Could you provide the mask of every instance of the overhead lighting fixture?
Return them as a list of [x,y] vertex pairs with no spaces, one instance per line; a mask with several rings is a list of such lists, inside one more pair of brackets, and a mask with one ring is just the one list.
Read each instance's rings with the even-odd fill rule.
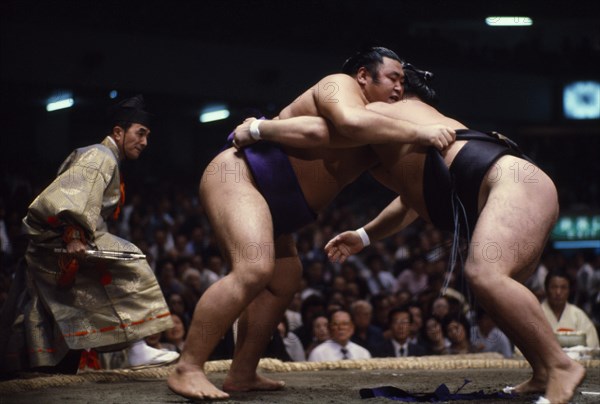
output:
[[64,92],[57,95],[50,97],[47,102],[46,109],[49,112],[72,107],[74,104],[74,100],[71,93],[66,93]]
[[206,106],[202,109],[200,113],[199,120],[201,123],[205,123],[220,120],[226,119],[230,116],[230,112],[225,104],[211,104]]
[[565,117],[569,119],[600,119],[600,82],[594,81],[577,81],[566,85],[563,89],[563,112]]
[[530,26],[534,23],[530,17],[522,16],[490,16],[485,19],[486,24],[489,26]]

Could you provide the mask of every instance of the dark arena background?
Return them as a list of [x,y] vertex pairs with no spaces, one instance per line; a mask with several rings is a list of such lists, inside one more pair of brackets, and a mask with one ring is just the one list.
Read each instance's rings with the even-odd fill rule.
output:
[[[598,329],[600,318],[600,8],[598,1],[503,1],[499,2],[422,0],[186,1],[65,1],[2,0],[0,7],[0,253],[0,306],[5,300],[28,243],[21,234],[21,221],[34,197],[51,182],[60,164],[73,149],[99,142],[108,132],[104,121],[108,107],[121,99],[142,93],[154,120],[148,148],[137,162],[122,165],[127,185],[128,220],[112,224],[111,231],[132,241],[147,254],[168,302],[172,294],[184,297],[186,325],[198,298],[208,285],[193,286],[184,275],[208,270],[223,276],[229,269],[220,260],[211,228],[198,201],[198,186],[203,170],[224,145],[226,136],[248,116],[273,116],[321,78],[339,71],[345,59],[364,46],[386,46],[416,66],[432,71],[441,111],[480,131],[497,131],[511,138],[556,182],[561,212],[542,259],[546,269],[565,268],[573,280],[570,301],[585,310]],[[369,263],[374,255],[396,279],[411,264],[411,252],[425,256],[430,285],[419,295],[396,290],[387,294],[336,285],[341,268],[327,262],[322,246],[338,232],[363,226],[395,197],[366,174],[345,190],[314,224],[295,234],[304,267],[303,289],[291,310],[299,312],[302,300],[314,292],[322,297],[325,305],[349,306],[356,299],[370,300],[374,307],[373,322],[385,328],[385,311],[402,302],[419,302],[425,318],[431,311],[444,271],[450,237],[419,221],[401,233],[364,251],[355,263],[359,275],[370,273]],[[517,352],[515,358],[475,357],[472,367],[453,356],[429,366],[362,363],[347,367],[332,365],[317,372],[291,365],[264,370],[291,374],[284,392],[233,396],[241,402],[360,401],[359,388],[386,384],[417,392],[433,391],[441,382],[457,388],[469,377],[475,383],[464,391],[497,389],[526,378],[528,369]],[[105,396],[111,402],[179,402],[182,398],[168,391],[165,381],[168,371],[136,376],[125,372],[119,377],[83,377],[34,385],[16,385],[37,375],[26,374],[0,383],[0,402],[98,402]],[[600,393],[599,356],[588,359],[588,376],[573,402],[595,403]],[[459,280],[451,309],[468,311],[469,292]],[[231,358],[232,347],[224,343],[213,359],[224,362]],[[489,26],[497,16],[510,16],[519,26]],[[542,301],[545,295],[539,278],[526,283]],[[48,111],[49,102],[70,99],[70,108]],[[220,120],[201,122],[203,112],[222,113]],[[591,277],[582,280],[583,266]],[[223,381],[220,367],[214,379]]]

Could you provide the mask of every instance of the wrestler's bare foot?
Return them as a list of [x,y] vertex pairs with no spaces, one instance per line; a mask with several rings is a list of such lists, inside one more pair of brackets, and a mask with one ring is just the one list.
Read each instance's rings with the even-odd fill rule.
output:
[[513,393],[518,394],[531,394],[544,393],[546,389],[547,383],[547,376],[545,375],[543,376],[534,374],[530,379],[517,385],[511,389]]
[[269,391],[280,390],[284,388],[286,382],[270,379],[262,376],[255,373],[251,379],[247,380],[234,377],[230,375],[227,376],[223,384],[223,390],[231,392],[265,391]]
[[217,388],[209,381],[201,368],[197,366],[187,364],[179,363],[176,367],[174,372],[170,375],[167,381],[168,387],[174,392],[186,398],[199,400],[208,399],[212,400],[217,399],[228,399],[230,395],[222,391]]
[[580,364],[572,360],[569,365],[561,368],[557,368],[549,371],[547,389],[546,388],[545,398],[553,404],[559,404],[568,403],[573,396],[577,387],[582,383],[586,373],[585,368]]

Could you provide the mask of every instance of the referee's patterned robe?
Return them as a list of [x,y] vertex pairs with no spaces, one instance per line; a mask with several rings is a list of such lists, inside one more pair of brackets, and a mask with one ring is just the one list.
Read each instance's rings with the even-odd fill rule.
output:
[[60,275],[59,258],[53,249],[66,247],[61,235],[66,225],[76,225],[84,231],[86,239],[93,249],[104,250],[140,252],[134,244],[108,233],[106,222],[118,207],[121,196],[118,149],[108,136],[102,143],[75,150],[60,167],[57,178],[33,201],[23,221],[29,244],[26,254],[26,267],[19,268],[15,285],[21,283],[22,290],[13,296],[12,324],[1,332],[8,332],[4,356],[0,361],[4,370],[15,370],[31,367],[56,365],[70,349],[107,348],[122,348],[128,343],[172,327],[171,316],[154,274],[145,260],[119,261],[88,258],[80,261],[80,266],[73,285],[67,288],[56,285]]

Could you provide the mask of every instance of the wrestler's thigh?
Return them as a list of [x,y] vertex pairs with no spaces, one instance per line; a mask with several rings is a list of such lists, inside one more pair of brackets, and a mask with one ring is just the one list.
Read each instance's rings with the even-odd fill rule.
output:
[[221,153],[209,164],[202,177],[200,184],[200,197],[202,205],[208,217],[224,255],[231,260],[237,260],[242,255],[247,255],[249,260],[273,260],[274,250],[272,220],[268,205],[255,185],[245,161],[229,149]]
[[468,271],[475,272],[493,270],[521,281],[525,280],[536,266],[558,213],[558,204],[555,186],[547,175],[538,168],[534,168],[525,161],[512,156],[506,156],[498,161],[495,170],[501,169],[502,177],[496,177],[491,185],[486,203],[482,210],[472,237],[467,265]]

